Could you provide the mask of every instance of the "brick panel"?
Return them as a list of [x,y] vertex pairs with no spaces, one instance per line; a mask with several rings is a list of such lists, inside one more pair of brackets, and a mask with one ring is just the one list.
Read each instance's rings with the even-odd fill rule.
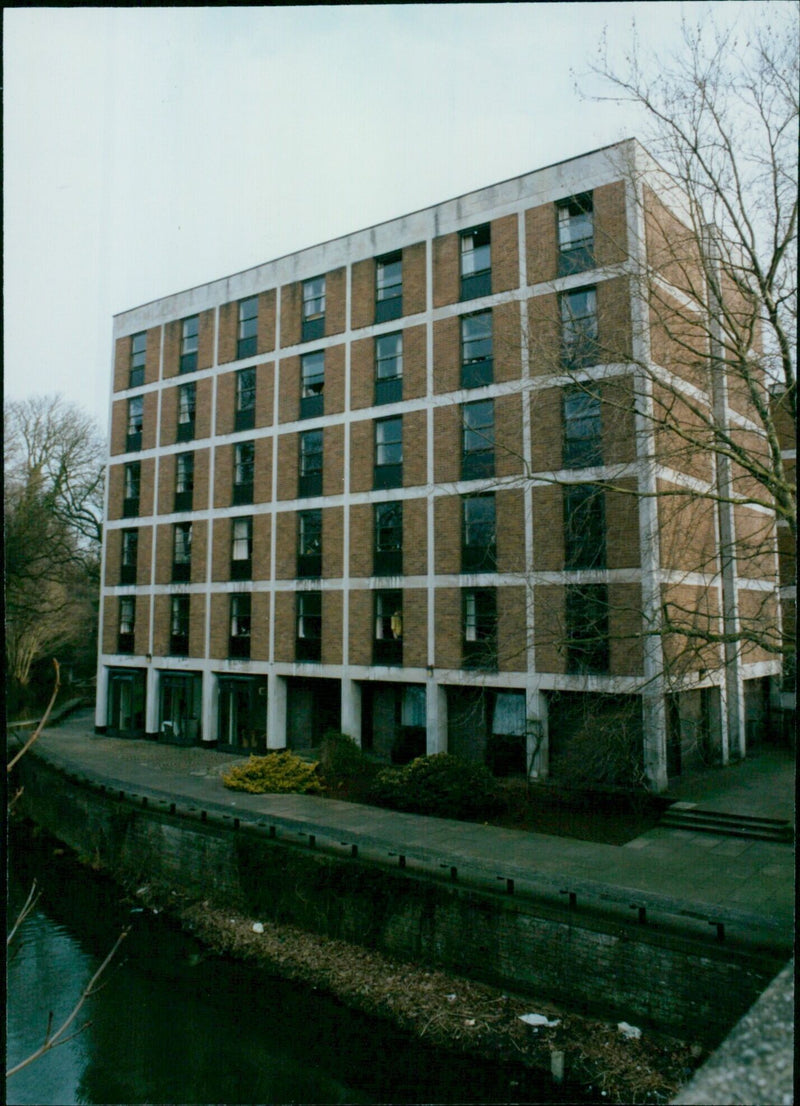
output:
[[170,625],[170,597],[166,595],[155,595],[154,600],[153,639],[153,654],[157,656],[167,656],[169,651]]
[[526,636],[526,589],[522,587],[499,587],[497,591],[498,643],[498,669],[503,672],[527,670]]
[[434,501],[434,535],[435,547],[434,570],[437,575],[455,574],[460,573],[462,533],[462,501],[460,496],[452,495],[448,496],[437,496]]
[[196,402],[195,425],[195,435],[197,439],[203,439],[211,436],[212,428],[211,424],[213,383],[211,379],[207,378],[196,381]]
[[209,651],[209,657],[224,659],[228,658],[230,627],[230,598],[228,593],[215,592],[211,596],[210,618],[211,616]]
[[326,426],[323,432],[323,494],[327,496],[334,495],[341,495],[344,490],[344,427],[340,425]]
[[639,584],[625,583],[611,583],[608,588],[609,606],[609,671],[611,675],[640,675],[643,670],[643,643],[641,635],[643,629],[641,588]]
[[460,389],[461,344],[460,339],[460,318],[455,316],[434,322],[434,364],[433,369],[434,391],[439,394]]
[[271,289],[260,293],[258,298],[257,351],[259,355],[274,351],[276,346],[276,316],[277,294],[276,289]]
[[653,361],[695,386],[708,391],[708,334],[699,313],[692,311],[659,287],[651,290],[649,310],[651,354]]
[[210,309],[199,313],[198,331],[198,350],[197,365],[199,370],[210,368],[214,362],[215,316],[215,309]]
[[593,189],[594,228],[594,249],[597,266],[604,266],[623,262],[628,256],[627,238],[628,237],[624,181],[619,181]]
[[195,450],[194,471],[194,483],[193,510],[204,510],[209,507],[210,455],[210,449]]
[[351,465],[350,488],[351,492],[362,492],[371,490],[373,482],[374,432],[374,422],[368,419],[351,424]]
[[138,586],[149,586],[151,575],[151,562],[154,528],[150,526],[139,527],[136,582]]
[[205,656],[205,594],[191,594],[190,599],[189,653],[191,658],[201,658]]
[[635,388],[633,376],[604,381],[600,386],[599,391],[601,401],[602,447],[604,463],[610,465],[630,463],[636,459],[636,430],[634,413],[635,401]]
[[640,500],[636,493],[637,485],[635,479],[621,479],[614,482],[619,491],[605,491],[605,500],[607,564],[609,569],[636,568],[640,566],[640,541],[639,522]]
[[272,457],[273,443],[271,438],[260,438],[255,441],[254,479],[254,486],[253,499],[255,503],[267,503],[272,501]]
[[797,553],[795,543],[788,525],[783,525],[777,528],[777,541],[780,578],[780,585],[785,588],[796,583],[796,559]]
[[207,561],[208,523],[204,520],[193,520],[192,531],[191,574],[191,583],[196,584],[206,583],[207,578]]
[[718,592],[716,586],[708,588],[681,584],[677,585],[662,585],[661,594],[669,622],[676,627],[676,632],[663,634],[662,647],[667,672],[672,678],[702,669],[714,669],[722,663],[721,647],[713,644],[707,646],[702,639],[706,632],[718,633],[722,630],[719,614]]
[[374,636],[373,615],[373,591],[366,589],[351,589],[349,595],[349,663],[353,665],[368,666],[372,665],[372,644]]
[[106,553],[104,583],[106,587],[116,586],[120,581],[122,530],[106,530]]
[[214,475],[214,490],[213,507],[220,508],[230,506],[232,499],[234,459],[234,449],[233,445],[216,446],[215,452]]
[[116,520],[122,518],[122,509],[124,494],[124,464],[109,465],[108,474],[108,484],[109,488],[108,503],[108,520]]
[[217,396],[215,414],[215,434],[220,435],[227,435],[234,432],[235,414],[236,376],[234,371],[220,373],[217,377]]
[[322,574],[325,579],[340,578],[343,574],[343,507],[325,508],[322,513]]
[[300,282],[295,282],[281,287],[280,347],[284,348],[296,345],[300,342],[301,332],[302,286]]
[[136,619],[134,631],[134,650],[137,655],[144,656],[150,652],[150,622],[151,600],[149,595],[136,595]]
[[558,268],[557,216],[555,204],[549,203],[527,210],[525,214],[527,266],[527,283],[531,285],[556,279]]
[[256,366],[256,396],[255,423],[256,427],[267,427],[273,425],[274,409],[274,397],[275,363],[271,361]]
[[560,333],[559,310],[557,296],[551,292],[544,295],[533,297],[529,302],[528,333],[528,343],[530,370],[532,377],[546,375],[561,371],[560,356]]
[[426,287],[426,242],[420,242],[403,249],[403,309],[405,315],[412,315],[425,311],[427,306]]
[[159,378],[159,369],[161,353],[161,327],[149,328],[147,332],[146,343],[145,384],[155,383]]
[[131,356],[132,336],[128,335],[117,339],[115,343],[114,356],[114,379],[113,388],[114,392],[126,390],[129,385],[130,361]]
[[278,477],[277,488],[279,500],[291,500],[296,498],[298,487],[298,438],[296,433],[282,435],[279,439],[278,446]]
[[326,300],[325,323],[325,335],[329,336],[343,333],[346,327],[346,270],[342,267],[326,274]]
[[438,409],[434,413],[434,483],[451,483],[460,479],[461,455],[461,415],[458,405],[452,404]]
[[494,381],[499,382],[519,379],[521,375],[521,347],[520,308],[517,302],[498,304],[493,311]]
[[425,667],[428,661],[427,642],[427,593],[425,589],[403,589],[403,667]]
[[351,274],[351,292],[352,296],[351,311],[351,329],[357,329],[372,325],[375,317],[375,258],[369,258],[353,264]]
[[178,386],[163,388],[161,395],[161,409],[160,446],[166,446],[175,444],[177,440],[178,402]]
[[552,585],[534,586],[534,630],[535,668],[537,672],[563,674],[566,670],[566,655],[564,642],[565,612],[565,591],[563,587]]
[[628,278],[622,277],[600,282],[597,287],[598,333],[604,359],[608,361],[629,361],[632,354],[631,336],[632,330],[630,310],[630,284]]
[[699,246],[696,234],[671,213],[649,187],[644,187],[644,193],[646,243],[648,264],[667,281],[680,290],[702,287],[702,266],[700,261]]
[[169,524],[161,524],[156,527],[156,550],[155,583],[159,585],[165,585],[171,582],[172,557],[173,549],[173,526]]
[[238,301],[233,301],[219,306],[218,361],[221,365],[236,360],[238,329]]
[[499,477],[520,474],[524,471],[522,453],[522,399],[520,395],[499,396],[495,400],[495,441],[496,472]]
[[758,511],[746,506],[738,506],[733,509],[737,548],[737,567],[741,578],[752,579],[775,580],[776,525],[774,516],[769,513]]
[[326,415],[341,413],[344,409],[344,383],[345,361],[345,345],[336,345],[328,348],[325,353],[324,411]]
[[460,284],[459,235],[454,233],[433,239],[433,306],[438,307],[459,302]]
[[497,563],[497,572],[512,573],[525,571],[524,495],[521,489],[497,491],[495,495]]
[[[653,417],[655,425],[655,454],[658,461],[665,466],[701,479],[711,479],[714,456],[711,446],[711,435],[703,420],[693,409],[696,403],[689,404],[672,389],[666,388],[656,382],[653,386]],[[680,427],[680,433],[676,433],[675,427]]]
[[271,520],[269,515],[259,514],[253,517],[253,555],[252,559],[253,579],[259,581],[268,580],[270,576]]
[[461,594],[459,588],[438,588],[435,594],[435,663],[437,667],[450,668],[461,668]]
[[342,592],[322,591],[322,627],[321,664],[342,664]]
[[276,541],[276,579],[294,579],[296,575],[298,526],[296,512],[282,511],[276,515],[277,536]]
[[281,423],[293,422],[299,419],[301,383],[300,356],[297,355],[281,359],[279,367],[280,378],[278,406],[279,419]]
[[563,430],[562,399],[563,393],[561,388],[550,388],[531,392],[531,464],[533,472],[552,471],[560,469],[562,462]]
[[513,214],[491,221],[491,245],[492,293],[507,291],[519,287],[519,259],[517,214]]
[[172,320],[165,325],[164,332],[164,352],[162,372],[162,377],[165,379],[177,376],[179,372],[179,365],[181,330],[181,320]]
[[231,518],[216,518],[213,523],[212,582],[228,581],[230,577],[231,537]]
[[[373,506],[368,504],[357,504],[350,507],[350,576],[357,578],[368,577],[372,575],[373,550]],[[404,533],[404,560],[406,551]]]
[[115,654],[117,650],[117,641],[119,617],[119,597],[112,595],[106,595],[104,603],[102,625],[102,651],[107,654]]
[[403,507],[403,558],[404,576],[427,575],[427,501],[423,499],[405,500]]
[[145,517],[153,514],[155,492],[155,462],[153,458],[141,460],[140,515]]
[[373,405],[374,395],[374,338],[366,338],[354,341],[351,345],[351,407],[355,410],[366,408]]
[[126,453],[127,421],[128,401],[124,398],[113,402],[112,409],[110,451],[112,456]]
[[560,485],[549,484],[532,488],[533,554],[533,566],[536,571],[562,571],[564,567],[565,552],[564,544],[563,490]]
[[403,332],[403,398],[408,399],[424,397],[427,389],[426,326],[407,327]]
[[142,449],[145,450],[154,448],[156,444],[157,411],[158,397],[155,392],[151,392],[144,395],[143,410]]
[[275,592],[275,654],[274,658],[276,662],[293,662],[295,658],[295,639],[296,629],[295,606],[295,597],[294,592]]
[[423,485],[427,483],[426,414],[424,410],[407,412],[403,417],[403,483],[404,487]]
[[713,573],[717,572],[716,533],[716,507],[713,502],[703,497],[693,495],[687,490],[682,494],[677,486],[664,481],[658,481],[658,491],[662,494],[657,502],[659,529],[659,544],[661,565],[667,569]]
[[270,595],[266,592],[253,592],[251,599],[252,630],[251,635],[251,659],[255,661],[269,661],[269,635]]

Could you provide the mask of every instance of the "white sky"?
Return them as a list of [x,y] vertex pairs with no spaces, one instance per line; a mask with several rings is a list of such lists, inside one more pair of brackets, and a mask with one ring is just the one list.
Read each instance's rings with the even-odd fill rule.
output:
[[641,121],[627,109],[583,100],[573,86],[594,60],[605,28],[610,48],[622,55],[631,46],[633,19],[642,46],[667,50],[678,43],[681,16],[729,24],[764,13],[764,4],[726,2],[622,2],[258,8],[6,8],[4,12],[4,374],[6,399],[56,391],[87,409],[106,430],[109,399],[112,315],[132,307],[642,132]]

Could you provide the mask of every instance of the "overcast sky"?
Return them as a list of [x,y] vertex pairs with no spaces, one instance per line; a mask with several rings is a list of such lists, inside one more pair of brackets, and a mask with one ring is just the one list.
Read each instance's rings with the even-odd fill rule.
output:
[[678,43],[681,16],[731,23],[764,10],[755,3],[621,2],[258,8],[23,8],[4,11],[5,398],[57,392],[88,409],[106,429],[109,399],[112,317],[117,312],[642,132],[641,121],[628,110],[585,100],[575,88],[597,55],[605,27],[610,49],[622,56],[631,43],[634,18],[641,45],[666,50]]

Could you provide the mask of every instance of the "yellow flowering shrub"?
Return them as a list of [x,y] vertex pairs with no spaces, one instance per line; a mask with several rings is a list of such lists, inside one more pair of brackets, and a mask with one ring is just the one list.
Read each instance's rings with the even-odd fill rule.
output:
[[226,787],[254,793],[296,793],[315,794],[323,791],[322,783],[316,771],[318,766],[316,762],[308,763],[290,751],[286,750],[261,756],[251,756],[247,762],[233,767],[222,775],[222,781]]

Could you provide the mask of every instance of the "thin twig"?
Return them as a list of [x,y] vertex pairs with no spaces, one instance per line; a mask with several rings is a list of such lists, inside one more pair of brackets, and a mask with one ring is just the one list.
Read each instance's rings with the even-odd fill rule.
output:
[[40,895],[36,890],[37,885],[35,878],[26,901],[18,915],[10,932],[7,937],[7,947],[10,945],[21,925],[35,907],[39,899]]
[[33,734],[25,744],[7,765],[7,772],[10,772],[17,762],[32,745],[39,736],[49,716],[60,688],[60,668],[57,660],[53,657],[53,662],[55,669],[55,683],[51,698],[46,710],[36,729]]

